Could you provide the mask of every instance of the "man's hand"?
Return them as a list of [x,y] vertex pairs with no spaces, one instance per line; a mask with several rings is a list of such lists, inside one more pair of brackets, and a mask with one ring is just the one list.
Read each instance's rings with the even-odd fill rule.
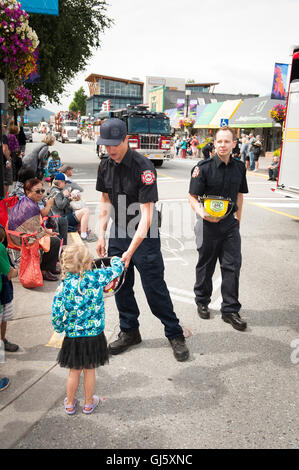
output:
[[216,218],[209,216],[204,207],[198,200],[198,196],[197,195],[189,194],[189,202],[192,208],[195,212],[197,214],[203,219],[209,222],[213,223],[217,223],[221,220]]
[[222,219],[218,218],[212,217],[208,214],[203,206],[200,206],[198,213],[202,219],[207,221],[211,223],[217,223]]
[[96,251],[99,257],[103,258],[103,257],[107,256],[106,248],[106,244],[104,236],[99,236],[98,239],[96,247]]
[[18,270],[14,268],[11,265],[9,273],[7,275],[8,280],[10,280],[16,277],[17,277],[18,273]]
[[132,257],[133,253],[129,252],[131,251],[127,251],[122,254],[121,260],[124,264],[124,267],[127,268],[128,268],[129,265]]
[[48,208],[51,208],[52,207],[54,203],[55,197],[49,197],[51,198],[47,199],[45,206]]

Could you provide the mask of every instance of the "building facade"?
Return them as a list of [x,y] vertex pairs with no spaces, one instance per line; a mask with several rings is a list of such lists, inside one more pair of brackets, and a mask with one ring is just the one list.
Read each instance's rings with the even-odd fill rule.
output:
[[144,83],[136,80],[131,80],[120,78],[94,74],[92,74],[87,77],[85,81],[88,82],[90,96],[87,100],[86,111],[86,115],[90,115],[95,118],[98,117],[102,109],[102,103],[110,99],[110,105],[111,109],[117,109],[126,106],[127,104],[136,105],[143,103],[143,91]]

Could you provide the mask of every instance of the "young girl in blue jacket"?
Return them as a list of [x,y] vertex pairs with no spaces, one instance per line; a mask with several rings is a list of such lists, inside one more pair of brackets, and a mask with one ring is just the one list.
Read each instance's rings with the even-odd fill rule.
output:
[[82,370],[84,375],[85,404],[82,412],[89,415],[100,402],[99,396],[94,395],[95,381],[95,368],[108,362],[108,353],[106,337],[104,333],[105,321],[105,315],[103,295],[103,288],[113,280],[122,274],[124,267],[119,257],[113,257],[111,261],[111,267],[91,270],[92,257],[85,245],[72,245],[64,250],[61,258],[62,278],[54,297],[52,308],[52,323],[55,331],[59,333],[65,331],[65,337],[57,359],[61,367],[66,367],[70,369],[67,384],[67,395],[64,401],[65,410],[67,414],[75,414],[77,403],[76,394]]

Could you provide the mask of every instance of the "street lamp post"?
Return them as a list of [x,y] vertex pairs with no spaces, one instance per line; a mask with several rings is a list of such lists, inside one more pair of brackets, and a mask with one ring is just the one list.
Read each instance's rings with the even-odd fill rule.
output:
[[185,90],[186,102],[186,118],[188,117],[189,113],[189,101],[191,93],[191,90]]

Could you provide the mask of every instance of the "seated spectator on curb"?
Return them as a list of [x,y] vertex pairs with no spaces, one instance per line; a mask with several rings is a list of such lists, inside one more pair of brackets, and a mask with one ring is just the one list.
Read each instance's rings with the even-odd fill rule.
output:
[[29,166],[24,166],[19,170],[16,184],[14,188],[9,194],[10,198],[12,196],[16,196],[20,199],[25,196],[24,187],[24,185],[27,180],[35,177],[35,173],[33,169]]
[[53,214],[55,214],[66,217],[68,224],[68,231],[71,232],[77,231],[79,225],[80,227],[80,234],[83,241],[92,242],[97,240],[96,236],[88,232],[88,225],[90,214],[88,207],[84,207],[81,209],[73,211],[71,207],[71,203],[70,192],[66,187],[67,182],[65,173],[57,173],[53,182],[49,196],[54,198],[54,202],[52,209]]
[[270,180],[275,181],[277,180],[279,168],[279,157],[275,156],[274,156],[271,164],[268,168],[268,174],[269,176],[268,181]]
[[[38,238],[41,246],[47,243],[49,251],[44,251],[42,256],[41,267],[42,274],[44,279],[50,281],[58,281],[56,274],[59,274],[59,269],[57,269],[60,247],[60,240],[57,236],[58,234],[46,228],[42,224],[41,211],[38,204],[42,199],[44,191],[42,181],[36,178],[33,178],[26,181],[24,186],[25,196],[12,208],[8,218],[8,230],[29,234],[36,233],[36,237],[32,239],[28,238],[28,243],[32,243]],[[21,238],[17,236],[9,235],[15,245],[21,246]]]
[[[10,270],[7,275],[3,274],[0,275],[2,279],[2,289],[0,293],[1,305],[0,321],[1,327],[1,340],[4,344],[4,350],[8,352],[16,352],[19,348],[19,346],[10,342],[6,339],[7,322],[12,320],[14,315],[13,290],[13,285],[11,281],[12,278],[17,277],[18,272],[13,265],[9,256],[7,252],[10,265]],[[4,227],[0,224],[0,243],[4,245],[5,249],[7,249],[7,238],[6,233]]]
[[63,165],[59,170],[60,172],[65,174],[67,183],[65,188],[70,190],[68,191],[72,191],[73,189],[77,189],[81,192],[83,192],[84,189],[78,184],[75,182],[71,180],[73,167],[68,165]]

